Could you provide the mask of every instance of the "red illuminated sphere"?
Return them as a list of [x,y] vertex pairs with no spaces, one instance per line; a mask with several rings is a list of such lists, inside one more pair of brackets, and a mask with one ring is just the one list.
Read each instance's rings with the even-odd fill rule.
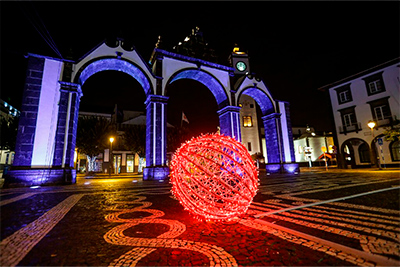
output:
[[230,137],[218,134],[207,134],[192,139],[183,144],[175,153],[172,159],[171,164],[170,180],[172,184],[172,192],[184,207],[197,217],[208,220],[228,220],[241,215],[245,213],[250,205],[257,191],[258,181],[258,170],[246,148],[241,143]]

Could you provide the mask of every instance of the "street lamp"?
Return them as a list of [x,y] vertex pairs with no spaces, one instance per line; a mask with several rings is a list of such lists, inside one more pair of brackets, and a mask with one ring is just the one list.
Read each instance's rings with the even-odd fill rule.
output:
[[[375,128],[376,124],[376,122],[372,120],[370,120],[367,124],[370,129],[371,129],[372,135],[372,142],[374,141],[374,133],[373,129]],[[377,157],[377,161],[379,168],[380,170],[381,168],[381,166],[379,157]],[[373,152],[372,147],[372,143],[371,145],[371,159],[373,155],[372,150]]]
[[376,125],[375,121],[371,120],[370,120],[367,125],[369,125],[367,126],[371,129],[372,133],[372,137],[374,137],[374,135],[373,130]]
[[112,150],[112,146],[114,139],[115,138],[111,137],[109,138],[110,144],[110,150],[109,154],[110,158],[110,169],[109,174],[111,177],[111,173],[113,169],[113,163]]

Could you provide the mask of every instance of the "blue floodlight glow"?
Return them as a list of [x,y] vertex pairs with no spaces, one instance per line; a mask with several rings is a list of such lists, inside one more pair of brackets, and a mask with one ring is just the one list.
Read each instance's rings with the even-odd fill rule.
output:
[[299,170],[299,164],[297,163],[287,163],[283,164],[283,169],[284,167],[285,172],[289,173],[298,174]]
[[186,69],[188,70],[184,70],[181,72],[177,73],[169,83],[170,84],[175,81],[181,79],[190,79],[195,80],[201,83],[207,87],[211,92],[214,96],[217,102],[218,106],[221,106],[229,103],[227,94],[226,93],[224,88],[218,80],[210,74],[205,72],[205,71],[194,69]]
[[257,88],[249,88],[245,90],[244,90],[242,94],[247,95],[253,98],[257,103],[260,107],[263,116],[275,112],[274,106],[271,99],[269,97],[266,93]]
[[109,58],[105,59],[101,59],[91,63],[83,69],[79,76],[79,84],[83,85],[86,80],[91,76],[96,73],[102,71],[110,70],[119,71],[123,72],[131,76],[137,80],[140,84],[144,90],[146,95],[151,95],[152,87],[148,78],[145,74],[144,71],[132,63],[124,60],[113,58]]

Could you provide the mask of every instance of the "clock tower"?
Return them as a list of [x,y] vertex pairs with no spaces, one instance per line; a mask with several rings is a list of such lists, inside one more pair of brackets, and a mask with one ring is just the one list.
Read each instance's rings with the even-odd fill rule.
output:
[[234,69],[234,74],[237,75],[243,75],[247,73],[250,73],[249,58],[247,54],[248,53],[242,52],[240,51],[238,46],[236,43],[235,46],[231,55],[230,56],[230,61]]

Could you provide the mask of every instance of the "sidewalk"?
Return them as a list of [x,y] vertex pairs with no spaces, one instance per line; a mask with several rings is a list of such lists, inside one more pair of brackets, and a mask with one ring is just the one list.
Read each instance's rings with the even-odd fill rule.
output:
[[347,169],[340,169],[335,166],[328,166],[328,167],[327,171],[325,166],[317,166],[313,167],[300,167],[300,173],[305,173],[310,172],[314,173],[319,172],[342,173],[355,173],[376,172],[398,172],[400,177],[400,168],[396,167],[386,168],[378,169],[380,168],[367,168]]
[[142,177],[142,175],[144,174],[135,172],[136,173],[125,173],[115,174],[111,175],[107,173],[96,173],[88,174],[82,173],[77,173],[77,178],[90,179],[104,179],[111,178],[115,179],[126,178],[133,178]]

